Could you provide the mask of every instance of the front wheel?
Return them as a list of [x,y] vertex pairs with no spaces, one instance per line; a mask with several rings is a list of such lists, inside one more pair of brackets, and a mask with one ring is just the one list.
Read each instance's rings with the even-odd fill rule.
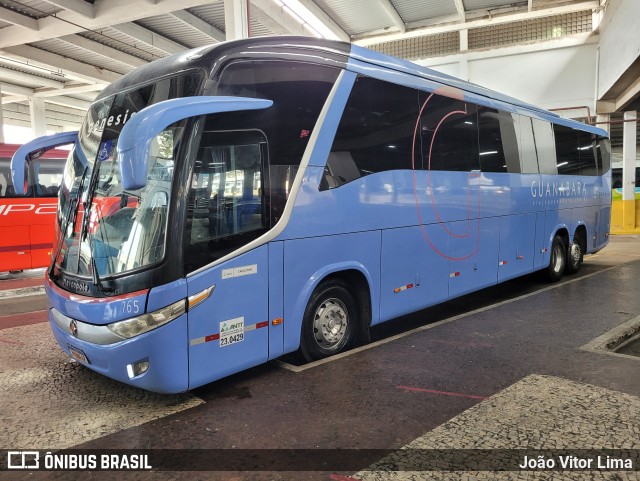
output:
[[547,269],[547,277],[552,283],[560,280],[565,270],[567,262],[567,251],[562,237],[556,235],[553,240],[550,255],[550,263]]
[[310,361],[321,359],[346,350],[354,344],[357,335],[358,325],[358,308],[356,300],[349,290],[347,284],[339,280],[328,280],[321,283],[313,293],[305,311],[302,325],[301,342],[300,350],[305,360]]

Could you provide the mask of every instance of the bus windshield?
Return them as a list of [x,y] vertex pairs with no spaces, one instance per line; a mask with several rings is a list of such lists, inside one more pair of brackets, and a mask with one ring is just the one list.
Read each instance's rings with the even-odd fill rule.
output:
[[183,123],[171,126],[157,136],[152,144],[148,164],[148,182],[144,188],[134,191],[124,191],[121,185],[115,152],[118,137],[123,126],[130,117],[140,110],[159,101],[196,94],[200,79],[200,74],[189,73],[161,80],[98,102],[91,107],[79,134],[79,141],[66,165],[60,193],[57,241],[54,246],[56,267],[68,273],[83,276],[97,274],[100,278],[141,268],[159,262],[164,258],[166,226],[174,164],[173,156],[183,133]]

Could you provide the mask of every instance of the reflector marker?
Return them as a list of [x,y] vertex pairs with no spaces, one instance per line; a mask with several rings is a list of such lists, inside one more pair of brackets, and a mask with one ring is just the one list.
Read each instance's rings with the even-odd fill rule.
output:
[[546,248],[542,248],[540,252],[543,253],[545,253],[549,250]]
[[450,278],[452,278],[460,276],[460,272],[454,272],[450,274]]
[[[212,334],[202,337],[193,339],[190,341],[190,345],[193,346],[217,340],[220,338],[220,333]],[[265,321],[258,323],[244,326],[244,332],[252,331],[258,329],[269,326],[269,321]]]
[[412,283],[394,289],[394,293],[398,293],[405,290],[410,289],[414,287],[414,284]]
[[506,262],[508,261],[504,260],[499,262],[499,266],[505,265],[508,263]]
[[518,257],[517,255],[517,260],[523,260],[524,258],[524,256],[520,255]]

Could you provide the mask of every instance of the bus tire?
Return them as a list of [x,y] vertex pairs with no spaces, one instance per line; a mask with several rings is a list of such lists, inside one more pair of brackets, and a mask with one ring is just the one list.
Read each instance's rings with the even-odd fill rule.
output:
[[555,282],[559,281],[564,273],[567,263],[567,250],[564,242],[561,236],[556,235],[553,240],[550,252],[550,262],[547,271],[547,277],[551,282]]
[[569,244],[567,251],[567,262],[566,269],[569,274],[577,273],[580,269],[583,262],[584,256],[581,239],[576,235],[574,238],[574,242]]
[[341,352],[353,346],[357,336],[359,321],[359,311],[356,299],[349,290],[346,283],[337,279],[329,279],[321,283],[314,291],[306,307],[302,324],[300,352],[306,361],[318,360]]

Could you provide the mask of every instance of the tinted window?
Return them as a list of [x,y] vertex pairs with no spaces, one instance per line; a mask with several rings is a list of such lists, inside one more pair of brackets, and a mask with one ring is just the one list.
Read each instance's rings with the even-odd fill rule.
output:
[[542,174],[551,174],[556,175],[558,171],[556,159],[555,146],[553,134],[553,130],[550,123],[542,120],[532,119],[534,135],[539,167],[539,172]]
[[58,193],[62,179],[64,167],[66,160],[62,159],[38,159],[30,162],[30,169],[31,171],[30,180],[33,184],[35,195],[38,197],[56,197]]
[[[224,116],[224,128],[229,130],[258,129],[265,133],[268,140],[268,155],[271,164],[268,179],[265,179],[265,188],[269,190],[269,209],[272,225],[278,221],[284,209],[294,178],[319,115],[340,72],[337,68],[299,62],[275,61],[260,60],[235,62],[225,67],[219,77],[215,94],[269,99],[274,102],[271,108],[256,111],[232,113]],[[221,125],[215,125],[216,116],[208,116],[205,130],[220,130]]]
[[[601,137],[598,137],[596,149],[597,162],[598,166],[598,175],[602,175],[609,171],[611,164],[611,148],[609,139]],[[640,185],[637,180],[636,185]],[[638,179],[639,174],[637,174]]]
[[596,139],[594,135],[581,131],[558,125],[554,125],[554,130],[557,160],[558,173],[568,175],[587,175],[592,176],[597,174],[597,170],[595,157]]
[[476,106],[463,101],[433,94],[421,93],[421,102],[422,114],[420,120],[421,138],[420,147],[422,154],[422,166],[415,166],[427,170],[468,171],[479,169],[478,119]]
[[11,176],[10,161],[9,159],[6,160],[2,159],[0,161],[0,197],[17,197],[13,184]]
[[398,169],[411,169],[413,137],[418,116],[419,91],[371,78],[360,76],[356,80],[348,100],[333,143],[321,189],[337,187],[363,176],[377,172]]
[[479,106],[478,113],[478,121],[480,150],[479,154],[481,170],[485,172],[507,172],[516,173],[520,172],[519,150],[514,122],[510,113],[498,111],[494,109]]
[[264,198],[263,179],[266,163],[266,139],[260,131],[205,132],[201,140],[191,180],[188,201],[187,231],[185,237],[185,266],[188,273],[229,253],[256,238],[267,230],[268,224]]
[[273,106],[269,109],[253,111],[252,118],[253,128],[258,128],[264,132],[269,140],[269,153],[273,163],[279,165],[299,165],[310,136],[320,112],[339,73],[339,69],[304,63],[279,61],[246,61],[233,63],[224,69],[218,81],[216,95],[224,95],[267,99],[273,101]]
[[512,114],[518,142],[520,165],[520,173],[539,173],[537,155],[534,135],[533,130],[532,119],[522,115]]
[[598,145],[598,140],[596,135],[581,131],[578,131],[579,141],[579,147],[578,147],[581,171],[581,175],[594,176],[598,175],[598,170],[596,160],[596,152]]

